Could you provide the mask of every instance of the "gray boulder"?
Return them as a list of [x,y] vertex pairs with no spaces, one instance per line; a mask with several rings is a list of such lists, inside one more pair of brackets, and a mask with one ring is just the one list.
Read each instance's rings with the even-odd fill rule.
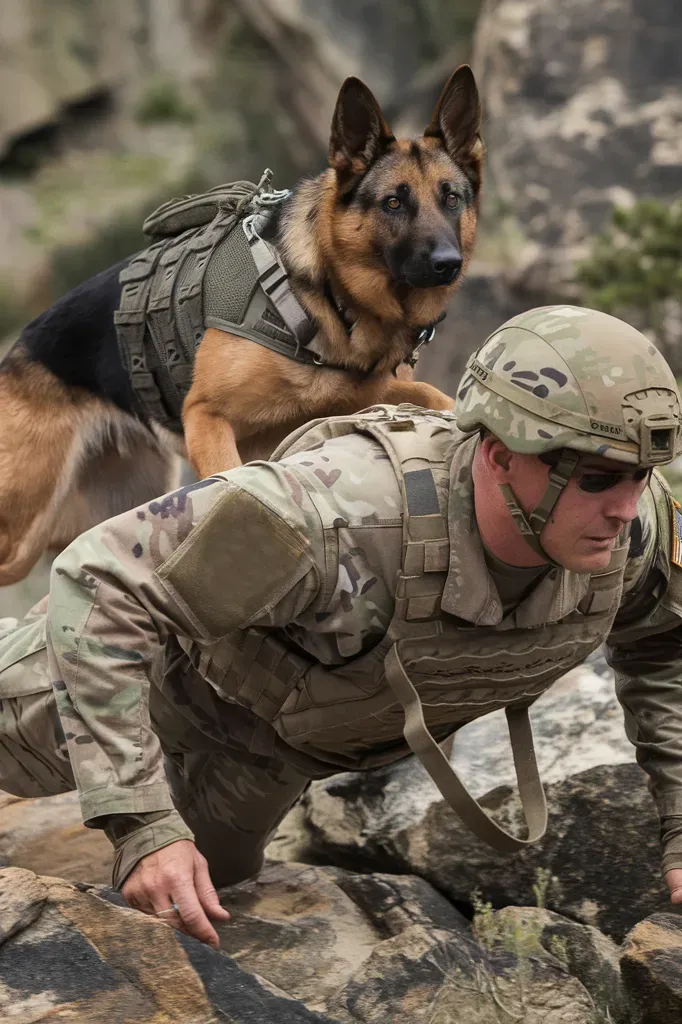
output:
[[359,877],[337,869],[283,864],[267,867],[257,881],[222,890],[221,901],[233,912],[232,922],[220,926],[221,950],[214,950],[173,930],[161,920],[127,908],[119,894],[92,886],[77,885],[12,867],[0,872],[0,1019],[25,1024],[50,1018],[126,1024],[199,1024],[225,1019],[238,1024],[379,1024],[394,1020],[406,1024],[438,1024],[465,1019],[481,1024],[500,1024],[499,1012],[530,1024],[591,1024],[595,1005],[591,996],[562,962],[537,941],[542,929],[511,921],[486,911],[473,926],[422,879],[377,875]]
[[[496,907],[534,904],[539,878],[545,890],[546,906],[583,923],[593,925],[618,940],[646,914],[667,908],[667,892],[660,875],[657,815],[640,770],[635,764],[595,768],[546,787],[550,821],[544,839],[513,856],[497,853],[471,834],[442,800],[434,799],[421,814],[402,819],[396,808],[402,806],[400,773],[368,776],[345,775],[314,785],[305,799],[310,842],[308,856],[358,869],[413,872],[425,878],[461,907],[468,907],[476,889]],[[505,828],[521,829],[520,806],[515,791],[501,786],[481,799],[481,803]]]
[[682,1019],[682,919],[676,914],[662,913],[653,915],[638,924],[627,937],[622,954],[621,965],[624,983],[634,1010],[633,1019],[637,1024],[672,1024]]
[[245,970],[344,1024],[384,1024],[390,1020],[408,1024],[445,1024],[449,1021],[469,1019],[482,1024],[497,1024],[499,1011],[533,1024],[554,1020],[567,1024],[590,1024],[595,1004],[587,991],[557,958],[537,941],[538,929],[511,928],[497,915],[486,915],[486,926],[479,935],[456,909],[421,878],[374,874],[358,875],[336,869],[284,864],[268,866],[258,880],[222,891],[222,899],[233,915],[233,921],[220,927],[221,945]]
[[638,197],[653,195],[663,200],[679,195],[682,184],[682,80],[679,64],[682,30],[679,4],[674,0],[651,3],[632,0],[489,0],[478,23],[474,61],[486,110],[486,140],[489,156],[490,216],[512,241],[507,247],[512,276],[533,290],[555,293],[570,290],[573,260],[584,255],[590,236],[602,227],[613,204],[628,204]]
[[171,930],[162,921],[104,900],[96,890],[13,867],[0,871],[0,1020],[21,1024],[58,1019],[119,1024],[202,1024],[225,1019],[240,1024],[324,1024],[330,1020],[269,987],[223,954]]
[[508,932],[522,936],[535,936],[542,948],[566,966],[571,975],[579,979],[592,998],[595,1008],[595,1017],[618,1024],[629,1024],[632,1012],[622,979],[620,964],[621,949],[596,928],[578,923],[541,907],[507,907],[495,914],[494,918],[505,925]]

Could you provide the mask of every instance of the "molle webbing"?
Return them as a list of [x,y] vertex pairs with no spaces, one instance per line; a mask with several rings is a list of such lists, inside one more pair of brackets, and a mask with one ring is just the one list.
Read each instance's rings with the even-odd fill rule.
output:
[[204,275],[214,248],[228,235],[235,223],[235,213],[225,211],[208,225],[155,243],[137,255],[121,273],[120,280],[123,286],[119,308],[114,315],[121,353],[142,411],[170,430],[182,432],[181,414],[182,404],[191,384],[195,351],[204,334],[203,291]]
[[316,362],[315,354],[304,347],[313,339],[315,327],[292,293],[286,273],[274,249],[257,233],[274,209],[289,193],[264,191],[270,182],[267,171],[257,186],[244,181],[222,186],[204,195],[187,197],[164,204],[145,221],[144,229],[158,240],[135,256],[119,276],[122,287],[120,305],[114,317],[122,359],[130,377],[141,413],[175,432],[182,433],[181,408],[191,385],[196,349],[207,327],[215,327],[248,339],[304,363]]

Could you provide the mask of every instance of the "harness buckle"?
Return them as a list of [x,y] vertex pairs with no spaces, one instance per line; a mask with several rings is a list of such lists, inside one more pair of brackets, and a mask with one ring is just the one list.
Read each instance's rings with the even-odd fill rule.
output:
[[425,345],[429,344],[435,336],[436,332],[436,326],[432,325],[429,327],[423,328],[419,333],[417,337],[417,342],[410,356],[404,361],[412,368],[416,367],[419,356],[419,350]]

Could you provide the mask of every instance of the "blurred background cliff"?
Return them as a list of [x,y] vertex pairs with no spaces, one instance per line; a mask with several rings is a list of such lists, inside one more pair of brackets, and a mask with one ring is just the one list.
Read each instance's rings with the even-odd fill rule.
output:
[[[0,9],[0,336],[11,341],[23,324],[80,281],[144,244],[139,228],[144,215],[164,199],[238,178],[257,180],[264,167],[273,167],[277,188],[324,167],[329,123],[338,87],[349,73],[360,76],[374,89],[396,133],[419,133],[449,72],[463,61],[472,62],[482,96],[488,161],[477,258],[432,346],[420,359],[419,375],[452,393],[470,350],[504,319],[529,306],[565,300],[592,303],[626,316],[650,332],[682,375],[682,7],[679,0],[355,0],[116,0],[3,0]],[[22,612],[46,583],[43,571],[27,586],[0,591],[0,613]]]

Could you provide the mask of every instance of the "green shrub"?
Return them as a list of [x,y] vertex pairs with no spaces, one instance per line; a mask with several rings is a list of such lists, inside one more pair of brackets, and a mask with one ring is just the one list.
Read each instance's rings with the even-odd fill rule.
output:
[[163,80],[150,84],[140,98],[135,111],[136,120],[141,123],[175,122],[182,123],[190,123],[195,120],[196,114],[194,110],[183,97],[177,84],[171,81]]
[[587,304],[611,313],[625,315],[630,312],[637,313],[641,328],[653,330],[662,345],[677,341],[677,337],[671,337],[670,318],[682,303],[682,199],[667,204],[655,199],[642,199],[629,209],[615,208],[611,222],[603,233],[596,237],[591,256],[578,265],[576,278],[583,289],[584,300]]

